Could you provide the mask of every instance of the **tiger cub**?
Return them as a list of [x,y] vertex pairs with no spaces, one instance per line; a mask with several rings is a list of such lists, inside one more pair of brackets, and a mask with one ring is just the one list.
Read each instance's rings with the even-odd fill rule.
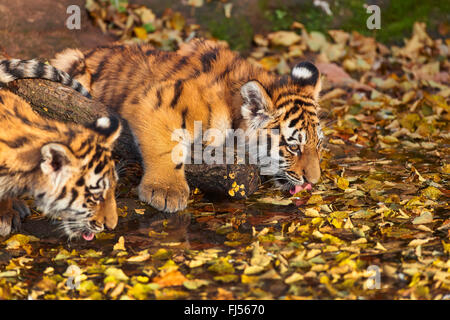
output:
[[[111,155],[113,146],[121,131],[120,120],[116,117],[101,117],[89,126],[61,122],[44,118],[35,113],[27,102],[8,90],[0,90],[0,166],[0,235],[5,236],[20,225],[20,220],[30,212],[24,203],[16,198],[25,195],[33,197],[38,208],[48,217],[61,220],[60,228],[69,238],[82,237],[86,240],[92,240],[95,234],[103,230],[105,226],[112,229],[116,226],[118,219],[116,210],[115,191],[117,176]],[[0,82],[5,83],[20,78],[24,78],[37,74],[49,78],[60,80],[81,92],[87,93],[76,80],[71,79],[68,75],[52,67],[33,60],[28,61],[14,60],[0,60]]]
[[289,76],[277,76],[253,65],[225,46],[211,41],[193,40],[174,52],[159,51],[148,45],[112,45],[82,52],[76,49],[67,49],[56,56],[50,63],[56,67],[67,72],[85,86],[94,98],[111,107],[127,121],[136,139],[143,157],[144,174],[138,189],[140,198],[160,211],[175,212],[186,207],[189,194],[189,188],[185,178],[183,161],[172,162],[172,151],[178,142],[172,140],[173,131],[186,128],[195,141],[194,121],[201,121],[203,132],[211,127],[225,133],[229,129],[257,130],[264,129],[273,129],[270,134],[276,134],[279,142],[275,147],[279,148],[274,156],[279,162],[279,170],[274,173],[281,188],[294,194],[304,189],[309,189],[320,180],[320,149],[323,136],[317,114],[319,93],[321,86],[319,70],[311,63],[305,61],[295,66]]

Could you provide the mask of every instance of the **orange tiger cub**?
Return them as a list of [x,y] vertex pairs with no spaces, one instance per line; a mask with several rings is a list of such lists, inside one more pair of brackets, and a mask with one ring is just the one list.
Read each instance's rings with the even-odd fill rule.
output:
[[[60,228],[69,238],[82,237],[87,240],[92,240],[95,234],[103,230],[105,226],[112,229],[116,226],[118,218],[116,209],[115,190],[117,179],[114,162],[111,155],[113,146],[121,131],[120,120],[116,117],[101,117],[88,127],[81,125],[61,122],[44,118],[35,113],[29,104],[16,95],[6,90],[0,90],[0,166],[0,236],[5,236],[20,225],[20,220],[30,212],[24,203],[16,198],[27,195],[33,197],[38,208],[48,217],[61,220]],[[6,83],[18,78],[32,77],[37,74],[58,80],[66,79],[66,84],[72,83],[78,91],[87,93],[76,80],[68,78],[52,67],[33,60],[0,60],[0,82]]]
[[174,52],[159,51],[148,45],[113,45],[82,52],[75,49],[68,49],[57,55],[51,64],[67,72],[85,86],[94,98],[111,107],[128,122],[142,153],[145,172],[139,187],[140,199],[163,211],[174,212],[186,208],[189,192],[189,188],[185,178],[183,161],[176,162],[172,161],[172,150],[179,144],[171,138],[176,129],[186,129],[194,140],[198,138],[194,130],[194,121],[201,121],[203,131],[212,128],[224,133],[229,129],[258,130],[273,129],[269,135],[277,135],[278,144],[270,147],[279,148],[274,156],[279,163],[279,168],[275,175],[281,188],[292,193],[311,188],[320,178],[320,149],[323,136],[317,115],[318,99],[321,86],[319,70],[311,63],[305,62],[296,65],[289,76],[277,76],[251,64],[223,45],[211,41],[193,40]]

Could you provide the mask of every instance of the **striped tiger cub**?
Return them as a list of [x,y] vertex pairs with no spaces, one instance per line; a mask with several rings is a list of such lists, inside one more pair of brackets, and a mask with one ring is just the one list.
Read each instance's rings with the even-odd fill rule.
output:
[[[92,240],[95,234],[107,228],[115,228],[118,219],[115,198],[115,190],[117,179],[112,153],[114,143],[120,134],[121,128],[119,118],[111,116],[98,118],[90,127],[71,123],[65,123],[41,117],[33,111],[30,105],[12,92],[2,89],[0,93],[0,166],[0,236],[5,236],[20,226],[20,220],[30,213],[24,202],[17,199],[21,196],[30,196],[34,198],[37,207],[47,216],[61,221],[60,228],[69,238],[82,237],[86,240]],[[0,60],[0,83],[6,83],[16,79],[40,77],[63,83],[86,95],[89,93],[76,81],[66,73],[34,60]]]
[[181,128],[187,130],[195,141],[194,122],[201,121],[203,131],[212,128],[225,133],[230,129],[256,130],[265,129],[275,129],[269,131],[273,141],[278,141],[276,154],[272,155],[279,163],[279,168],[274,174],[279,187],[294,194],[305,189],[309,189],[320,180],[320,153],[323,136],[317,115],[318,101],[321,84],[319,71],[312,63],[303,62],[295,66],[289,76],[277,76],[251,64],[223,45],[210,41],[196,39],[181,46],[177,52],[158,51],[149,45],[112,45],[82,52],[76,49],[67,49],[57,55],[50,63],[69,74],[86,87],[94,98],[111,107],[127,121],[136,139],[143,157],[144,173],[138,189],[140,199],[165,212],[174,212],[184,209],[187,205],[189,190],[185,177],[183,161],[174,162],[172,151],[179,142],[171,140],[173,132]]

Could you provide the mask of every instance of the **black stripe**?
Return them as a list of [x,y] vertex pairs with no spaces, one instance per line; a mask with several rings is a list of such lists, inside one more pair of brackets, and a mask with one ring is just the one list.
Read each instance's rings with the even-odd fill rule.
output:
[[17,66],[16,68],[11,68],[11,62],[9,61],[8,60],[6,66],[5,64],[6,70],[7,72],[13,76],[18,79],[20,79],[24,78],[24,75],[23,70],[18,69],[19,67],[23,62],[24,61],[20,61]]
[[85,180],[84,177],[80,177],[76,183],[77,186],[81,186],[85,184]]
[[105,167],[107,163],[107,162],[108,161],[104,160],[100,162],[99,163],[95,168],[94,172],[95,174],[99,174]]
[[290,96],[298,96],[298,92],[290,91],[285,91],[287,92],[280,93],[275,102],[276,105],[282,98],[284,98]]
[[51,69],[52,73],[51,77],[49,78],[53,81],[57,82],[62,83],[62,79],[61,75],[57,69],[49,66],[46,66]]
[[39,193],[36,197],[38,199],[40,199],[44,197],[46,193],[44,191],[43,193]]
[[95,82],[100,76],[102,72],[105,67],[106,64],[109,59],[111,54],[105,54],[102,59],[97,68],[95,73],[92,74],[91,78],[91,82]]
[[5,166],[0,165],[0,176],[3,176],[8,174],[9,173],[9,169]]
[[23,145],[29,142],[29,139],[25,137],[21,137],[19,138],[18,138],[13,141],[8,141],[1,139],[0,138],[0,143],[3,143],[7,145],[8,147],[13,148],[13,149],[22,147]]
[[157,96],[157,102],[154,108],[155,110],[161,107],[162,101],[162,92],[163,88],[161,87],[159,88],[158,89],[156,94]]
[[284,117],[285,121],[290,115],[294,114],[300,110],[300,107],[297,105],[295,105],[285,113]]
[[176,170],[180,170],[183,166],[183,163],[180,163],[176,165],[175,168]]
[[220,74],[216,77],[214,81],[217,83],[218,82],[224,80],[224,79],[228,74],[232,72],[239,66],[240,66],[242,59],[238,56],[236,55],[233,59],[231,63],[227,65],[226,69]]
[[134,95],[131,101],[131,104],[139,104],[140,100],[139,95],[135,95],[135,97]]
[[80,155],[75,156],[79,159],[83,159],[82,158],[86,157],[86,156],[91,150],[91,145],[93,138],[94,137],[89,137],[88,139],[84,141],[77,152],[81,152],[86,146],[87,148],[87,150]]
[[210,128],[211,124],[212,111],[212,107],[210,103],[208,101],[207,103],[208,115],[207,128]]
[[35,67],[34,73],[37,78],[43,78],[43,77],[45,73],[45,64],[40,62],[38,62]]
[[292,103],[296,105],[311,106],[315,106],[314,104],[299,98],[295,99],[289,99],[285,101],[276,107],[278,108],[282,108]]
[[64,198],[66,195],[66,190],[67,192],[66,187],[67,186],[64,186],[61,192],[57,198],[56,200],[60,200]]
[[203,54],[202,55],[200,58],[203,68],[203,72],[207,73],[208,72],[211,70],[213,61],[216,61],[219,50],[218,48],[215,48],[211,51],[209,51]]
[[188,57],[186,56],[184,56],[175,64],[165,76],[163,79],[163,81],[167,81],[168,80],[177,73],[186,65],[188,64]]
[[80,61],[78,60],[76,60],[66,72],[70,75],[72,76],[74,72],[78,67],[80,65]]
[[171,108],[175,108],[175,107],[177,104],[183,90],[183,82],[182,80],[178,80],[175,84],[174,89],[174,96],[170,104]]
[[88,165],[88,169],[91,169],[94,165],[99,159],[102,153],[100,150],[97,150],[95,154],[93,156]]
[[181,128],[184,129],[186,128],[186,119],[188,111],[188,109],[186,106],[182,111],[181,115],[182,119],[182,121]]
[[71,195],[71,199],[68,205],[68,207],[70,207],[76,199],[77,198],[79,194],[77,190],[73,189],[72,190]]
[[301,119],[302,118],[301,115],[300,116],[291,120],[288,126],[291,127],[295,127],[297,124]]
[[86,64],[84,62],[82,69],[80,70],[75,70],[71,73],[69,73],[72,77],[76,77],[76,76],[81,74],[85,74],[87,70]]

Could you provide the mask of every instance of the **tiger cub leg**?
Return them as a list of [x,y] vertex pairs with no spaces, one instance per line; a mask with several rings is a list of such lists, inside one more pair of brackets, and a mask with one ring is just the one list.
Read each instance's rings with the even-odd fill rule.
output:
[[21,224],[21,220],[31,213],[30,211],[24,202],[20,200],[9,198],[0,201],[0,236],[6,236],[10,234],[12,230],[19,228]]
[[176,212],[186,208],[190,190],[185,178],[184,165],[182,162],[177,163],[172,156],[172,151],[176,144],[169,139],[168,141],[161,141],[141,140],[140,147],[142,154],[144,166],[144,174],[141,180],[138,190],[140,200],[148,203],[155,208],[161,211],[168,212]]

